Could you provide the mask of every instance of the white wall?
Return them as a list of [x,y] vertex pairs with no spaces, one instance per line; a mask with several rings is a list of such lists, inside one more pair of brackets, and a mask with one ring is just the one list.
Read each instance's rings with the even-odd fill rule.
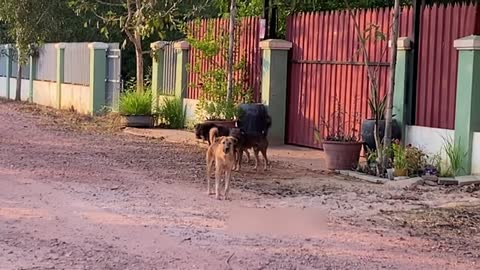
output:
[[[414,146],[418,147],[430,155],[441,153],[443,160],[447,160],[446,155],[443,150],[444,140],[449,138],[453,139],[455,134],[454,130],[432,128],[416,126],[407,126],[407,136],[406,140],[407,144],[411,144]],[[472,148],[472,174],[476,175],[480,175],[480,132],[474,133]]]
[[472,146],[473,150],[472,157],[472,174],[479,175],[480,175],[480,132],[476,132],[478,133],[474,133],[473,141]]
[[[30,84],[29,80],[23,79],[21,81],[21,100],[24,101],[28,101],[28,97],[30,89]],[[14,99],[15,98],[17,79],[15,78],[11,78],[10,81],[10,99]]]
[[184,99],[184,106],[186,109],[187,120],[187,124],[195,122],[196,118],[195,112],[197,104],[198,104],[198,100],[192,99]]
[[[22,78],[21,85],[21,100],[26,101],[28,100],[29,90],[30,92],[30,87],[29,80],[23,79]],[[7,78],[5,77],[0,77],[0,97],[7,98],[7,87],[6,82]],[[17,82],[16,78],[11,78],[10,81],[10,99],[14,99],[15,98],[16,88],[16,82]]]
[[455,130],[433,128],[418,126],[407,126],[406,131],[406,143],[414,146],[419,148],[423,151],[430,156],[440,154],[445,166],[448,159],[443,148],[445,143],[445,139],[454,139]]
[[6,98],[6,77],[0,77],[0,97]]
[[67,84],[62,84],[61,91],[61,105],[62,109],[67,109],[67,110],[72,108],[78,112],[83,114],[87,114],[91,112],[91,108],[92,98],[90,94],[90,87],[88,86]]
[[33,102],[41,105],[53,107],[57,107],[57,97],[56,82],[40,81],[34,80],[33,85]]

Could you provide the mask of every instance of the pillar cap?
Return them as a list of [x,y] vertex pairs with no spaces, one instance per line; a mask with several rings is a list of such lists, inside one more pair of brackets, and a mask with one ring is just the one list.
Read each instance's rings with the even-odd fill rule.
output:
[[[397,50],[411,50],[412,46],[412,42],[410,38],[408,37],[399,37],[397,43]],[[390,39],[388,43],[389,48],[391,48],[392,42]]]
[[164,49],[162,48],[168,44],[168,42],[164,41],[156,41],[158,42],[154,42],[150,44],[150,48],[153,50],[157,50]]
[[190,46],[188,42],[186,41],[178,41],[180,42],[175,42],[174,44],[174,48],[177,50],[189,50],[190,48]]
[[480,50],[480,36],[472,35],[458,39],[454,41],[454,47],[458,50]]
[[67,45],[66,43],[57,43],[56,45],[55,43],[55,48],[58,49],[65,49]]
[[103,49],[105,50],[109,48],[108,44],[100,42],[93,42],[88,44],[88,48],[93,49]]
[[288,41],[279,39],[269,39],[260,42],[260,48],[266,50],[290,50],[292,47],[292,43]]

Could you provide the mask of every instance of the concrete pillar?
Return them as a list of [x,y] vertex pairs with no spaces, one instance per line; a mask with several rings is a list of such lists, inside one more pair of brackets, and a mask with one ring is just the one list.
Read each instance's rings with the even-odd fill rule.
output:
[[395,84],[393,106],[393,112],[394,118],[398,123],[402,129],[402,135],[405,139],[406,129],[406,125],[408,125],[411,118],[413,103],[413,97],[412,88],[410,84],[408,67],[409,69],[411,58],[411,40],[407,37],[400,37],[397,43],[398,47],[397,52],[397,63],[395,77]]
[[162,92],[163,85],[164,79],[164,47],[167,42],[159,41],[151,44],[151,48],[153,53],[152,66],[152,90],[153,104],[153,108],[159,107],[159,96]]
[[55,47],[57,51],[57,55],[56,74],[56,89],[57,109],[61,109],[61,87],[64,82],[64,66],[65,52],[66,44],[64,43],[59,43],[55,45]]
[[104,43],[95,42],[88,45],[90,49],[90,79],[91,109],[91,113],[94,114],[98,112],[105,107],[106,83],[106,76],[107,54],[108,44]]
[[190,46],[187,41],[182,41],[174,43],[174,48],[177,54],[176,74],[175,91],[175,97],[182,99],[185,97],[186,92],[188,85],[188,72],[187,67],[189,60],[189,54]]
[[454,41],[454,46],[459,52],[457,78],[456,108],[455,123],[455,145],[461,152],[466,154],[463,165],[464,171],[461,175],[467,175],[471,173],[472,165],[472,145],[474,132],[480,132],[480,69],[480,36],[468,36]]
[[272,126],[269,132],[269,142],[273,145],[280,145],[285,143],[286,109],[287,99],[286,101],[287,91],[287,78],[288,52],[292,47],[292,43],[284,40],[269,39],[260,42],[260,48],[263,50],[262,55],[262,78],[261,85],[262,101],[267,107],[272,118]]
[[5,52],[7,56],[6,61],[6,86],[5,84],[6,90],[6,98],[9,99],[10,99],[10,82],[12,70],[13,52],[13,46],[9,44],[5,45]]

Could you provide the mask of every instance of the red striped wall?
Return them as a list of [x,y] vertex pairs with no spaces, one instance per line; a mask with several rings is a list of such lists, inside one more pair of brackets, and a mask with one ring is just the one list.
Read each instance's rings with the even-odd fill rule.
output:
[[457,76],[458,54],[453,45],[454,40],[463,37],[474,34],[475,26],[475,18],[477,6],[473,4],[467,5],[436,5],[423,8],[420,34],[417,89],[416,101],[416,125],[438,128],[454,129],[455,121],[456,88],[457,82]]
[[[367,70],[363,63],[365,59],[362,54],[356,53],[359,46],[358,36],[353,23],[347,11],[335,11],[331,12],[304,13],[296,14],[288,19],[287,39],[293,43],[290,62],[290,77],[288,111],[287,143],[320,148],[321,144],[314,139],[314,129],[322,126],[323,119],[329,120],[332,129],[344,126],[345,130],[359,130],[360,126],[355,119],[363,119],[370,116],[367,100],[370,92],[370,87],[367,77]],[[373,39],[366,44],[372,65],[378,66],[378,77],[381,93],[385,94],[388,84],[388,69],[389,53],[387,40],[374,42]],[[369,9],[356,11],[355,19],[360,25],[360,29],[366,29],[371,23],[379,26],[381,31],[388,37],[390,32],[390,9]],[[400,36],[406,36],[411,26],[412,9],[403,9],[401,16],[401,30]],[[336,104],[340,104],[342,109],[347,113],[343,121],[338,121],[330,116],[337,110]],[[324,127],[324,137],[328,133]]]
[[[236,72],[235,77],[237,82],[243,81],[244,87],[252,92],[253,101],[261,101],[260,90],[261,68],[261,57],[259,43],[260,28],[259,24],[260,20],[258,17],[249,17],[241,19],[237,32],[237,41],[235,52],[235,61],[237,62],[244,58],[247,62],[246,69],[240,72]],[[203,20],[198,23],[194,22],[190,23],[189,27],[194,38],[201,38],[207,31],[207,27],[213,27],[216,36],[224,35],[228,33],[228,29],[229,23],[228,19],[211,19],[209,20]],[[187,92],[186,97],[192,99],[198,99],[201,89],[201,73],[214,68],[214,65],[205,61],[200,61],[201,68],[200,72],[189,72],[188,81],[189,86]],[[189,62],[191,67],[195,66],[199,60],[198,56],[200,52],[192,47],[189,57]],[[226,68],[226,64],[223,57],[219,56],[214,60],[218,65]]]

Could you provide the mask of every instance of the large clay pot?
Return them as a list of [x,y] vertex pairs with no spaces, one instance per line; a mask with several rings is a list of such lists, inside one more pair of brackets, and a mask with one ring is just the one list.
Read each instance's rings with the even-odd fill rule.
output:
[[[361,133],[363,142],[366,147],[371,150],[375,150],[376,148],[374,132],[375,128],[375,119],[367,119],[362,122],[362,126]],[[392,139],[395,140],[395,139],[402,140],[402,131],[400,126],[397,121],[393,118],[392,125]],[[384,135],[385,127],[385,120],[380,120],[379,123],[380,138],[383,139]]]
[[126,127],[146,128],[150,128],[154,126],[154,117],[152,116],[123,116],[123,122]]
[[347,142],[327,141],[323,141],[323,148],[326,155],[327,167],[330,170],[348,170],[356,168],[358,164],[359,160],[362,143],[360,142]]

